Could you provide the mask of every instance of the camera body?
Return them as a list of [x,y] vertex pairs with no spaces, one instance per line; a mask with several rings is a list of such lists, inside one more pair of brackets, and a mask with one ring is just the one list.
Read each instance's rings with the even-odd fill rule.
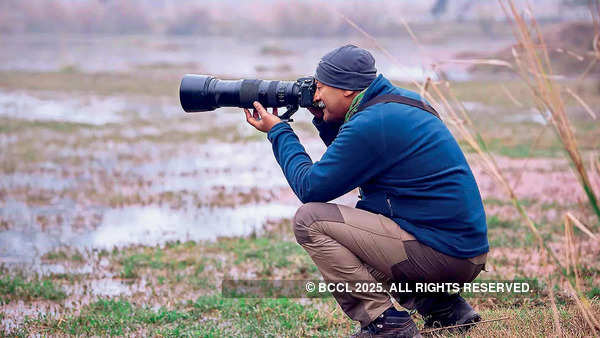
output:
[[211,111],[221,107],[229,107],[252,108],[254,100],[260,102],[265,108],[272,107],[287,107],[286,112],[279,117],[283,120],[292,121],[290,117],[301,107],[318,107],[313,101],[316,88],[316,82],[314,77],[302,77],[294,81],[274,81],[253,79],[231,80],[221,80],[209,75],[202,75],[188,74],[183,77],[180,87],[180,102],[185,112],[193,112]]
[[314,77],[310,76],[311,77],[302,77],[296,80],[296,84],[300,87],[299,97],[300,95],[299,102],[299,107],[311,107],[315,106],[313,100],[316,90],[316,81]]

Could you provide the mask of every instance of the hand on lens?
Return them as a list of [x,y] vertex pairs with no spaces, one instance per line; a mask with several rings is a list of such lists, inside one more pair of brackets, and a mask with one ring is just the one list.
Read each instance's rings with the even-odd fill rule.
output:
[[272,113],[268,113],[267,111],[259,102],[255,101],[253,104],[255,108],[251,113],[246,107],[244,110],[246,117],[247,122],[253,126],[258,130],[264,132],[269,132],[274,125],[283,121],[278,117],[278,112],[276,107],[272,109]]

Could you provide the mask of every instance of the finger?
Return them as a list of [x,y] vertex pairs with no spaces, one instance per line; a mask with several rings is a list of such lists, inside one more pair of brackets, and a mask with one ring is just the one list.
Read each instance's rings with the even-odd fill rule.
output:
[[255,108],[258,111],[259,117],[260,115],[262,119],[262,116],[267,114],[266,110],[265,109],[258,101],[254,101],[253,104]]
[[256,109],[252,109],[252,114],[255,119],[259,119],[259,115]]
[[279,108],[275,107],[272,109],[272,113],[273,115],[278,117],[279,116],[278,113],[278,109]]
[[256,128],[258,123],[259,123],[252,115],[248,109],[244,108],[244,110],[246,117],[247,122]]
[[250,112],[247,108],[242,109],[244,110],[247,122],[248,121],[249,123],[249,121],[252,117],[251,113]]

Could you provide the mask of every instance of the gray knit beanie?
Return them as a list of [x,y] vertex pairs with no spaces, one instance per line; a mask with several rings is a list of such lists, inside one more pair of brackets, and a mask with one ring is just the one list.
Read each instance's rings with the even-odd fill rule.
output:
[[319,81],[329,86],[347,90],[362,90],[368,87],[376,77],[375,61],[372,55],[366,50],[350,44],[337,48],[323,56],[317,67],[315,74],[315,78]]

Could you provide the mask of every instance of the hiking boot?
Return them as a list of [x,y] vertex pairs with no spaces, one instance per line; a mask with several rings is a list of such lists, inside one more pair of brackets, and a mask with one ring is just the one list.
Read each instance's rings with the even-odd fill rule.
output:
[[393,307],[392,306],[369,324],[358,332],[351,336],[353,338],[371,338],[378,337],[395,338],[422,337],[419,332],[415,324],[409,314],[405,311],[398,311]]
[[425,323],[424,328],[439,328],[457,325],[468,324],[473,324],[450,329],[448,330],[463,332],[465,332],[481,320],[480,316],[459,294],[453,294],[435,298],[435,300],[429,302],[428,306],[424,309],[419,309],[419,311],[423,317]]

